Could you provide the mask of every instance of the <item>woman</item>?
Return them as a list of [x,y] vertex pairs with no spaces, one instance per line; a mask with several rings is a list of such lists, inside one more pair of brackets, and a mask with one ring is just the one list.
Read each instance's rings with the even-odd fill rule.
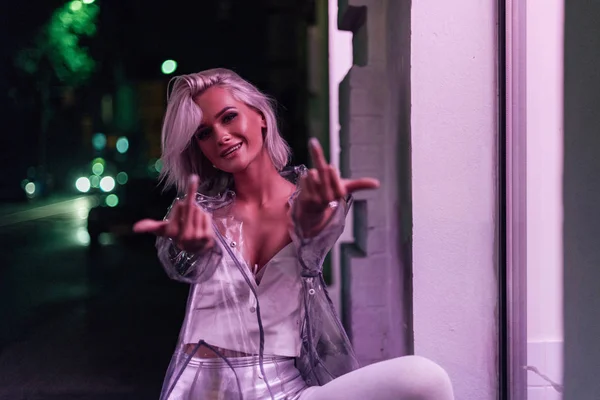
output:
[[380,184],[374,179],[343,180],[327,162],[317,141],[310,141],[311,155],[316,168],[307,171],[304,167],[286,168],[290,149],[279,134],[273,110],[268,98],[233,72],[225,69],[214,69],[176,78],[168,104],[162,133],[163,161],[162,179],[186,195],[175,200],[164,221],[143,220],[137,223],[133,230],[157,235],[158,255],[169,277],[191,284],[186,314],[179,340],[164,382],[161,399],[299,399],[303,400],[340,399],[453,399],[452,392],[446,373],[432,362],[418,357],[404,357],[375,364],[359,369],[348,339],[329,299],[321,273],[322,261],[343,230],[352,192],[376,188]]

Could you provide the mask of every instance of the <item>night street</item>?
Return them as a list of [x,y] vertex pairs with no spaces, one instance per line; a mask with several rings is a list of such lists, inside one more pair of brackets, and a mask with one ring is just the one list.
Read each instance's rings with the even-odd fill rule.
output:
[[176,341],[185,305],[187,290],[185,285],[169,281],[159,266],[151,237],[121,239],[102,237],[102,247],[92,253],[87,245],[86,214],[96,198],[91,197],[63,198],[46,205],[0,206],[0,240],[3,246],[0,263],[0,399],[15,400],[70,399],[157,399],[163,376]]

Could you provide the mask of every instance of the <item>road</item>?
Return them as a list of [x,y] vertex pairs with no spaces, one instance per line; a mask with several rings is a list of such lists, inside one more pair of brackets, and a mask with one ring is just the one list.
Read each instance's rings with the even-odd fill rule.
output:
[[0,400],[76,400],[157,399],[165,370],[176,341],[183,314],[188,289],[185,285],[169,281],[159,266],[151,237],[120,239],[105,237],[101,247],[92,253],[87,245],[86,216],[95,199],[90,197],[60,199],[43,205],[15,206],[0,205]]

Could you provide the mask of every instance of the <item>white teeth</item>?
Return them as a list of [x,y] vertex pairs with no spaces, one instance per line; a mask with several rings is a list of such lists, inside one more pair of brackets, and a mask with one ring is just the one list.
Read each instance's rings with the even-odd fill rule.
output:
[[241,144],[239,144],[235,146],[223,155],[224,156],[226,156],[230,154],[235,151],[241,147]]

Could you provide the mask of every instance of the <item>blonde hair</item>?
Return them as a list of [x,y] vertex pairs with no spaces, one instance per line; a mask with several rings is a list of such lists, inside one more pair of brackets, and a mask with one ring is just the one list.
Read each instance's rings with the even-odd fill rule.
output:
[[199,106],[194,102],[194,98],[213,86],[226,87],[235,99],[259,111],[264,117],[267,131],[263,133],[265,147],[276,169],[281,171],[288,162],[291,153],[288,145],[280,135],[277,124],[272,100],[234,72],[227,69],[218,68],[172,78],[173,88],[168,100],[162,130],[162,154],[161,158],[163,166],[159,178],[165,182],[165,189],[174,185],[179,193],[183,193],[186,189],[188,178],[191,174],[197,174],[200,179],[200,192],[207,194],[212,192],[217,193],[231,185],[232,175],[223,171],[215,169],[192,141],[195,133],[202,120],[202,112]]

